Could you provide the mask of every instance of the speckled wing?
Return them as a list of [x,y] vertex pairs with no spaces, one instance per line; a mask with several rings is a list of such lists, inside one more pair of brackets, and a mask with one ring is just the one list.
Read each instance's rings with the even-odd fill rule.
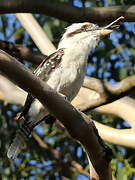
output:
[[[40,77],[40,79],[46,82],[47,82],[51,74],[59,65],[62,59],[62,57],[64,54],[64,49],[60,49],[58,50],[52,54],[50,55],[42,61],[42,62],[37,68],[34,72],[35,75],[39,77]],[[24,107],[18,119],[19,119],[23,116],[25,117],[27,114],[29,110],[31,104],[35,98],[33,95],[29,94],[28,93]]]

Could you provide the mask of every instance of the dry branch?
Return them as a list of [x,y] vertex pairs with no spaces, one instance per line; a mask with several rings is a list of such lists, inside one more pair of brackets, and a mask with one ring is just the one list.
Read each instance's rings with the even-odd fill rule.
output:
[[[90,77],[85,77],[85,79],[83,85],[85,93],[85,95],[87,90],[87,94],[90,94],[90,96],[87,96],[87,104],[84,105],[82,100],[82,104],[80,103],[81,104],[77,106],[78,108],[84,111],[87,110],[92,110],[95,108],[99,107],[99,106],[107,104],[119,99],[128,95],[134,91],[135,89],[135,75],[134,75],[126,78],[117,84],[116,85],[112,85],[112,84],[108,82],[104,82],[98,79]],[[83,97],[83,94],[82,96],[80,91],[80,97]],[[93,91],[93,96],[92,94]],[[83,91],[82,93],[84,93]]]
[[28,32],[35,43],[36,45],[40,50],[43,54],[49,55],[55,51],[55,47],[48,38],[46,34],[45,34],[43,30],[37,21],[33,16],[32,14],[28,13],[17,13],[16,16],[20,21],[23,26]]
[[[127,130],[122,130],[109,127],[104,125],[100,123],[95,122],[96,126],[98,129],[100,135],[104,140],[109,142],[112,143],[128,147],[135,148],[135,142],[134,144],[135,134],[135,123],[134,119],[135,113],[134,106],[135,108],[135,100],[129,97],[125,97],[121,99],[114,102],[95,109],[93,110],[104,114],[110,114],[121,117],[124,121],[125,120],[130,124],[132,128]],[[22,105],[24,104],[27,93],[13,84],[13,83],[6,78],[2,76],[0,76],[0,100],[2,100],[6,103],[9,103]],[[82,109],[86,109],[85,108],[84,104],[90,105],[89,104],[88,96],[92,96],[95,94],[91,93],[87,95],[83,88],[81,88],[80,92],[83,92],[83,96],[81,93],[81,97],[83,100],[83,105],[81,100],[82,108]],[[77,105],[81,102],[77,101],[74,105],[79,106]],[[78,100],[79,96],[77,96]],[[92,101],[92,100],[93,99],[89,100]],[[89,93],[89,88],[88,91]]]
[[123,6],[125,5],[119,6],[102,7],[86,8],[80,8],[73,6],[69,3],[59,2],[56,0],[45,0],[47,1],[41,0],[18,0],[14,0],[14,3],[9,0],[0,0],[0,5],[1,13],[18,13],[22,12],[27,13],[37,13],[58,18],[65,21],[72,22],[82,22],[87,21],[97,23],[103,23],[109,22],[115,19],[120,16],[124,16],[126,19],[126,21],[134,21],[135,13],[135,7],[134,5],[130,6]]
[[0,40],[0,48],[5,51],[11,55],[16,57],[22,60],[26,60],[32,63],[39,64],[40,64],[43,59],[47,57],[46,55],[40,54],[42,53],[32,51],[32,49],[27,46],[28,47],[19,44],[11,43],[13,42],[4,41]]
[[124,129],[118,129],[107,126],[97,122],[94,122],[98,130],[100,135],[102,134],[102,137],[105,141],[113,143],[117,145],[126,146],[126,147],[135,148],[135,132],[134,128]]
[[9,103],[14,104],[23,105],[25,101],[27,93],[28,92],[26,92],[18,87],[10,81],[5,77],[1,75],[0,76],[0,100],[4,101],[5,104]]
[[[134,116],[135,116],[134,112],[135,100],[129,97],[125,97],[121,99],[114,102],[110,104],[105,105],[94,110],[104,114],[112,114],[120,117],[127,121],[131,126],[132,128],[128,130],[121,130],[113,128],[111,128],[100,123],[96,123],[95,121],[96,126],[98,129],[99,133],[103,139],[111,143],[112,143],[129,147],[135,148],[134,137],[135,137],[135,133],[134,128],[135,130],[135,125]],[[9,103],[22,105],[24,104],[27,93],[25,92],[21,89],[16,86],[10,81],[6,78],[1,75],[0,78],[0,100],[2,100],[6,103]],[[84,96],[81,96],[84,102],[83,101],[83,105],[89,102],[87,98],[86,92],[83,92]],[[76,104],[74,103],[76,106],[80,103],[79,102],[78,100]],[[86,108],[82,106],[82,109]],[[83,88],[80,90],[83,91]],[[128,141],[127,139],[128,137]]]
[[[133,129],[135,129],[135,119],[134,121],[135,115],[135,100],[133,98],[126,96],[125,97],[118,100],[114,102],[100,107],[95,109],[95,111],[103,114],[108,114],[108,113],[112,115],[117,116],[128,122]],[[125,140],[125,144],[124,146],[126,145],[126,141]],[[134,145],[135,147],[135,144]]]
[[[0,50],[0,70],[9,77],[13,81],[26,91],[32,94],[37,97],[48,110],[58,119],[62,122],[62,123],[67,129],[71,136],[77,140],[84,146],[89,158],[90,158],[91,162],[97,173],[99,178],[101,179],[108,180],[112,179],[110,166],[109,163],[110,159],[110,154],[106,153],[108,152],[99,136],[96,128],[91,120],[84,114],[78,111],[67,101],[60,96],[46,84],[40,80],[37,76],[34,75],[24,66],[2,50]],[[70,113],[70,118],[69,116]],[[76,128],[73,127],[78,127]]]

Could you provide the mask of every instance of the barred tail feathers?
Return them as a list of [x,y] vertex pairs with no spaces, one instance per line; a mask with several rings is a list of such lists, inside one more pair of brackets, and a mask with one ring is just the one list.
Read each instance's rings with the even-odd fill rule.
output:
[[23,125],[18,131],[17,130],[16,136],[13,141],[13,142],[10,146],[7,153],[8,158],[12,158],[12,159],[16,158],[21,151],[24,147],[24,145],[29,136],[31,132],[30,128],[24,124]]
[[38,119],[34,117],[33,119],[33,117],[29,118],[31,117],[23,119],[24,123],[23,124],[19,129],[16,134],[16,136],[13,141],[13,142],[10,146],[7,153],[8,158],[16,158],[23,148],[25,143],[32,131],[34,127],[38,125],[40,122],[44,121],[44,116],[48,115],[47,114],[45,111],[42,115],[42,119],[41,117],[38,117]]

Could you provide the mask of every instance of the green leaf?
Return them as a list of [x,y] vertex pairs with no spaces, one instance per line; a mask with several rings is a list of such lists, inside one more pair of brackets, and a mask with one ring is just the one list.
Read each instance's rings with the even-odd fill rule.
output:
[[49,23],[45,23],[43,27],[43,28],[47,35],[51,42],[52,41],[54,40],[51,30],[51,27]]
[[130,51],[133,56],[135,56],[135,49],[131,48],[130,47]]
[[24,177],[28,177],[30,175],[25,171],[26,170],[22,171],[22,176]]
[[119,169],[118,172],[117,176],[117,180],[128,180],[128,172],[127,168],[123,167]]
[[120,80],[125,79],[127,76],[127,71],[126,67],[122,67],[120,70]]

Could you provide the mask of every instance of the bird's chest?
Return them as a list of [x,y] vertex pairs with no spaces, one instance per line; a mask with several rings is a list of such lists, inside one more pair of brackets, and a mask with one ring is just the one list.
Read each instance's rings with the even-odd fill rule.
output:
[[72,100],[77,94],[83,83],[84,78],[86,73],[87,63],[81,62],[76,60],[76,61],[71,63],[69,62],[68,64],[64,64],[64,66],[62,68],[60,83],[59,89],[58,91],[67,96],[69,100]]
[[80,52],[74,50],[74,52],[70,47],[69,49],[65,49],[64,54],[64,55],[60,64],[58,68],[53,71],[48,81],[47,82],[51,87],[57,91],[58,91],[66,96],[67,96],[68,100],[72,100],[77,94],[82,85],[86,73],[87,63],[87,58],[85,54],[81,51],[78,51]]

